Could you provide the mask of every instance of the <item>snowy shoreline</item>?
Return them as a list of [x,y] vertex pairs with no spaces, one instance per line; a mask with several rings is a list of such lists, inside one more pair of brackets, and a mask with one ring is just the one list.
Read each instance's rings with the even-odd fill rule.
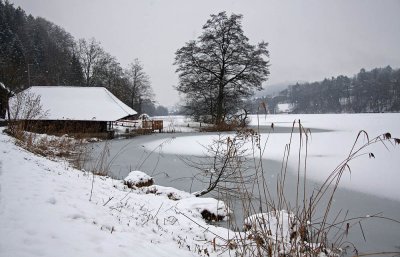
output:
[[[94,178],[92,199],[89,201],[93,176],[89,173],[73,169],[65,162],[53,161],[32,154],[14,144],[14,139],[1,132],[0,137],[0,228],[0,256],[167,256],[192,256],[199,249],[214,253],[210,243],[215,237],[214,233],[226,236],[227,230],[209,225],[201,218],[201,214],[188,204],[178,204],[179,201],[170,200],[166,194],[149,194],[141,190],[131,190],[126,188],[122,181],[98,176]],[[195,220],[202,228],[189,219]],[[158,187],[161,192],[163,187]]]
[[[74,169],[65,161],[59,159],[55,161],[35,155],[16,145],[16,140],[1,131],[0,136],[0,225],[0,256],[172,256],[229,256],[238,252],[255,250],[259,223],[255,219],[261,217],[270,230],[267,237],[275,247],[273,256],[294,251],[299,247],[322,257],[337,255],[323,252],[331,252],[322,245],[310,243],[296,239],[292,241],[292,236],[298,226],[292,226],[294,215],[285,211],[262,213],[248,218],[246,225],[253,228],[249,231],[237,232],[208,224],[202,219],[204,210],[210,211],[207,215],[224,217],[230,212],[223,202],[210,198],[200,198],[173,188],[152,185],[140,187],[131,184],[132,190],[123,184],[130,180],[141,181],[151,178],[141,172],[133,171],[126,181],[118,180]],[[266,248],[260,254],[265,255]],[[245,245],[247,250],[240,249]]]

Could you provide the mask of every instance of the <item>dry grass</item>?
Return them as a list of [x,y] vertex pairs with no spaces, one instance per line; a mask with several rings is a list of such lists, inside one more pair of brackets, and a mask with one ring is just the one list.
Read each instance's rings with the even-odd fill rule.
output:
[[[20,122],[17,122],[12,124],[6,132],[17,139],[16,144],[21,147],[35,154],[43,156],[47,158],[54,159],[62,158],[68,161],[74,167],[81,170],[87,169],[88,164],[91,158],[93,159],[92,149],[88,143],[100,140],[96,138],[87,138],[87,134],[77,134],[73,137],[66,134],[57,136],[53,135],[36,133],[24,131],[24,124]],[[108,160],[109,156],[109,143],[106,141],[103,148],[95,159],[95,160],[88,170],[89,171],[97,175],[107,176],[109,172],[109,168],[110,164]]]
[[16,144],[25,149],[31,152],[51,159],[60,158],[64,158],[68,160],[74,159],[74,156],[81,154],[81,147],[85,142],[85,140],[79,139],[75,139],[66,135],[58,137],[56,136],[51,136],[44,134],[40,134],[22,131],[23,130],[17,130],[11,135],[17,139]]

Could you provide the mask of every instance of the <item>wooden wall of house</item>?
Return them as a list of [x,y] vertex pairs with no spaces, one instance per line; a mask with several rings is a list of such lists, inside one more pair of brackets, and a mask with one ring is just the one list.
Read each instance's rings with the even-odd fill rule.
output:
[[64,134],[90,134],[107,133],[107,121],[83,121],[61,120],[25,120],[27,121],[22,121],[24,130],[39,133],[53,134],[57,135]]
[[0,118],[5,118],[6,116],[6,110],[8,101],[9,93],[5,89],[0,86]]

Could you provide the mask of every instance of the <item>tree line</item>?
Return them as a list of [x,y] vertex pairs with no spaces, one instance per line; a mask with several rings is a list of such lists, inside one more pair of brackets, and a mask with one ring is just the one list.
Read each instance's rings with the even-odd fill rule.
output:
[[389,66],[382,68],[376,68],[369,71],[361,69],[359,73],[351,77],[341,75],[336,77],[327,78],[322,81],[316,82],[297,83],[289,86],[278,94],[274,96],[266,96],[248,101],[247,106],[249,112],[256,113],[260,111],[260,103],[266,103],[270,113],[274,113],[279,103],[289,103],[292,107],[292,113],[357,113],[380,112],[400,112],[400,69],[394,69]]
[[125,103],[140,113],[147,113],[151,115],[168,115],[168,110],[162,106],[155,106],[154,95],[149,77],[145,71],[142,63],[137,58],[126,68],[122,68],[115,57],[106,52],[101,46],[100,42],[93,38],[76,40],[73,36],[62,28],[43,18],[25,14],[24,10],[6,1],[0,0],[0,81],[15,93],[34,85],[45,86],[104,86]]

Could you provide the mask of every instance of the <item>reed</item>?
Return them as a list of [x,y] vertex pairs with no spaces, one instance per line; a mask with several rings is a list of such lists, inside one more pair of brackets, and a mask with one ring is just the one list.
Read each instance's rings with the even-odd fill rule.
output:
[[[400,222],[377,214],[361,217],[349,217],[347,212],[338,211],[333,208],[334,197],[343,176],[346,172],[351,172],[351,161],[366,156],[374,159],[374,154],[368,150],[373,144],[394,145],[400,144],[400,139],[392,138],[391,134],[387,133],[371,138],[366,131],[360,131],[356,137],[353,146],[342,162],[337,166],[319,186],[312,188],[307,183],[307,166],[309,142],[312,135],[311,131],[303,127],[299,119],[293,122],[289,140],[285,147],[280,170],[274,181],[269,180],[268,171],[262,161],[267,149],[269,136],[273,136],[274,125],[272,124],[268,133],[260,135],[259,130],[241,129],[227,136],[219,136],[212,145],[206,147],[208,156],[196,160],[186,161],[190,165],[198,169],[200,173],[194,177],[207,185],[204,190],[194,193],[197,197],[211,192],[233,209],[239,205],[244,217],[248,217],[243,221],[233,217],[228,222],[228,227],[237,231],[230,238],[226,238],[226,251],[234,252],[235,256],[340,256],[350,252],[358,253],[357,246],[347,241],[347,235],[351,229],[360,228],[360,237],[364,237],[362,222],[366,219],[388,219],[398,225]],[[297,158],[296,179],[294,186],[294,196],[287,193],[289,158]],[[295,136],[299,144],[294,148]]]

